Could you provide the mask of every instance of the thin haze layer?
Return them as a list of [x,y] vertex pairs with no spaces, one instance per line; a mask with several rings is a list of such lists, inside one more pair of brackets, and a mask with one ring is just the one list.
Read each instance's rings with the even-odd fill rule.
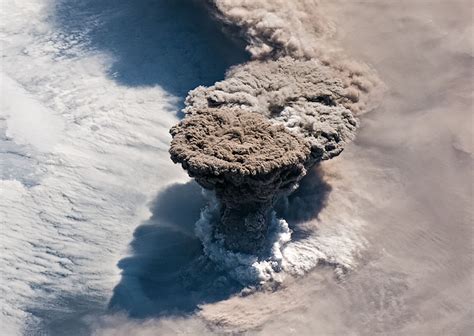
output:
[[[267,244],[264,239],[270,225],[272,208],[277,198],[288,195],[268,181],[276,181],[282,185],[295,186],[313,165],[339,155],[346,144],[354,138],[358,123],[355,116],[367,110],[369,98],[379,81],[367,66],[345,61],[343,53],[322,48],[330,42],[324,42],[325,35],[320,27],[312,26],[319,33],[304,31],[306,18],[301,11],[290,19],[299,21],[299,29],[293,30],[285,19],[293,8],[287,2],[282,10],[279,3],[242,1],[230,4],[225,1],[208,2],[208,8],[213,16],[223,23],[231,34],[238,34],[246,40],[253,60],[234,67],[227,74],[226,79],[208,87],[201,86],[190,92],[186,100],[185,119],[178,127],[171,130],[173,138],[170,152],[174,161],[180,163],[204,188],[216,190],[215,180],[221,181],[216,195],[222,203],[221,215],[222,227],[230,228],[216,233],[215,240],[223,239],[228,247],[240,245],[232,242],[239,242],[247,247],[233,249],[238,252],[259,253],[260,247]],[[227,145],[216,140],[216,132],[209,132],[209,125],[201,123],[207,119],[203,115],[217,112],[225,114],[250,112],[262,115],[274,124],[284,127],[311,148],[310,152],[301,151],[303,159],[295,162],[290,174],[285,160],[265,158],[263,177],[253,177],[244,173],[247,169],[254,170],[253,165],[262,165],[257,159],[262,156],[260,152],[273,151],[271,143],[265,148],[258,147],[268,123],[262,121],[256,124],[251,117],[240,130],[256,128],[258,136],[239,138],[256,151],[244,152],[243,159],[249,167],[242,169],[234,169],[231,174],[224,172],[220,167],[233,166],[233,156],[209,159],[209,148]],[[197,142],[194,126],[199,118],[202,131]],[[296,147],[278,146],[286,151],[282,157],[289,157]],[[233,126],[222,122],[218,125],[231,133]],[[246,190],[247,202],[242,206],[241,189]],[[257,188],[248,188],[254,179],[262,181]],[[314,23],[322,27],[325,23],[322,17]],[[207,172],[213,164],[217,165],[211,176]],[[299,1],[298,6],[306,6],[305,1]],[[309,44],[299,43],[306,37]],[[266,194],[264,201],[255,199]],[[196,155],[182,155],[191,151]],[[298,169],[300,164],[307,169]],[[249,240],[253,244],[243,244]]]

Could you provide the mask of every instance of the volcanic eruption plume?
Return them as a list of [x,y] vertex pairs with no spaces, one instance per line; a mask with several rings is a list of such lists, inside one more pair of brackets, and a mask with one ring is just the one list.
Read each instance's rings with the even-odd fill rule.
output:
[[[204,211],[200,223],[205,222],[206,230],[200,229],[205,250],[213,261],[226,262],[222,254],[233,257],[239,263],[251,268],[262,261],[272,261],[266,267],[266,273],[280,272],[282,265],[281,246],[289,240],[280,238],[289,236],[289,231],[285,220],[276,220],[273,208],[276,200],[289,194],[297,188],[298,183],[310,168],[319,162],[339,155],[346,144],[354,138],[358,123],[355,116],[368,108],[368,95],[377,85],[377,78],[368,67],[348,60],[332,49],[324,39],[330,30],[323,18],[315,25],[301,9],[310,8],[313,13],[317,5],[312,1],[235,1],[215,0],[205,2],[213,16],[221,22],[226,31],[242,36],[248,43],[247,48],[253,59],[228,71],[226,79],[208,87],[199,87],[191,91],[186,99],[185,118],[170,131],[173,138],[170,150],[172,160],[180,165],[204,188],[213,192],[215,203]],[[252,256],[245,263],[242,256]],[[301,10],[290,10],[289,5]]]
[[310,147],[308,142],[289,132],[283,125],[273,124],[261,115],[237,109],[203,109],[188,117],[178,125],[170,129],[174,139],[170,150],[173,161],[180,162],[192,177],[204,188],[214,190],[221,204],[221,213],[218,230],[224,237],[226,247],[231,250],[252,253],[260,249],[267,231],[271,208],[277,196],[282,193],[292,191],[305,172],[304,165],[310,153]]

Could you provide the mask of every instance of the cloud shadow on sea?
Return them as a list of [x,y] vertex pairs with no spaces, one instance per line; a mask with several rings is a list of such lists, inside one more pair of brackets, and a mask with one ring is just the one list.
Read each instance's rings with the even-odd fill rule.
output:
[[232,40],[222,32],[218,23],[211,19],[205,9],[194,0],[82,0],[60,0],[55,4],[54,19],[58,30],[64,34],[64,38],[74,37],[80,40],[88,50],[104,52],[111,56],[111,62],[108,72],[109,76],[119,84],[132,87],[157,85],[173,95],[184,98],[188,91],[200,85],[210,85],[223,78],[227,69],[231,66],[245,61],[250,56],[245,52],[243,41]]

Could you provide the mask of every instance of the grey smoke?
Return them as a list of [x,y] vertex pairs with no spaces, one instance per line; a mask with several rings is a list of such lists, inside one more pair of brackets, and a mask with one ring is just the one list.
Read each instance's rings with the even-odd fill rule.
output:
[[332,40],[336,30],[331,21],[326,18],[321,10],[317,0],[251,0],[207,0],[206,2],[212,15],[220,21],[226,29],[234,33],[238,33],[247,43],[247,50],[254,60],[275,60],[288,56],[295,60],[318,60],[325,66],[338,73],[349,93],[358,99],[358,103],[351,106],[351,111],[356,114],[365,112],[373,107],[373,97],[383,86],[374,71],[364,63],[358,62],[347,56]]
[[289,55],[299,58],[312,58],[316,56],[319,48],[311,42],[317,38],[327,35],[333,28],[322,18],[315,0],[297,0],[293,1],[279,0],[274,1],[268,0],[253,1],[239,0],[235,1],[223,0],[207,0],[207,4],[211,9],[212,14],[228,27],[239,27],[242,36],[248,41],[247,49],[254,58],[266,59],[270,57],[277,57]]
[[[180,164],[204,188],[214,190],[220,202],[220,219],[216,225],[216,235],[222,235],[227,249],[251,254],[262,249],[271,220],[272,208],[279,196],[294,190],[298,182],[314,164],[341,154],[346,144],[354,138],[358,123],[355,115],[367,109],[367,94],[376,86],[377,80],[367,67],[346,61],[342,55],[335,57],[309,38],[321,36],[324,20],[319,21],[322,26],[305,24],[308,17],[302,10],[281,11],[289,6],[287,2],[216,1],[206,2],[213,15],[230,31],[239,33],[248,43],[247,49],[254,59],[233,68],[226,74],[226,79],[208,87],[201,86],[191,91],[186,99],[185,120],[170,130],[173,137],[170,153],[173,161]],[[309,8],[305,1],[296,1],[297,8]]]

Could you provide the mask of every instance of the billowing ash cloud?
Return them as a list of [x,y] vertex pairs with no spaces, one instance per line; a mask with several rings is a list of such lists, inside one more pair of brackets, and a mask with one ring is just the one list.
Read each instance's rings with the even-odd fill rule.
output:
[[[248,43],[246,48],[254,60],[276,60],[286,56],[291,57],[294,61],[316,59],[323,65],[338,73],[338,77],[344,82],[344,87],[348,88],[351,95],[358,97],[358,102],[351,105],[351,111],[356,114],[363,113],[369,108],[370,98],[381,86],[379,79],[369,67],[348,57],[338,48],[331,41],[335,29],[319,8],[317,0],[207,0],[206,3],[210,9],[211,14],[224,25],[224,28],[232,33],[237,33]],[[308,73],[312,70],[310,65]]]
[[332,29],[326,20],[322,17],[318,6],[315,0],[296,0],[292,1],[282,0],[206,0],[214,16],[224,23],[229,30],[233,30],[238,27],[242,35],[248,42],[247,50],[251,53],[254,58],[265,58],[289,55],[299,58],[313,58],[317,55],[318,49],[313,40],[327,36]]
[[272,124],[263,116],[243,110],[242,109],[202,109],[187,117],[180,123],[171,129],[173,139],[170,150],[172,160],[177,163],[181,163],[184,169],[204,188],[214,190],[221,203],[219,232],[225,236],[226,247],[230,249],[250,253],[261,247],[268,228],[268,220],[274,200],[279,194],[292,191],[306,171],[304,166],[310,152],[309,144],[303,139],[291,133],[282,125]]
[[[218,241],[219,251],[225,248],[233,252],[257,255],[266,260],[275,260],[279,250],[271,247],[271,255],[261,252],[281,239],[280,234],[272,234],[271,223],[277,222],[272,209],[277,198],[294,190],[308,168],[321,161],[339,155],[346,144],[354,138],[358,123],[355,116],[367,110],[369,93],[377,86],[377,79],[366,66],[349,61],[326,42],[330,27],[321,16],[306,11],[318,11],[314,1],[298,0],[294,1],[274,0],[247,1],[209,0],[206,3],[213,16],[223,24],[225,30],[241,36],[247,41],[252,60],[229,70],[225,79],[209,87],[199,87],[191,91],[186,99],[185,119],[171,130],[173,139],[170,151],[173,161],[180,163],[200,185],[215,192],[219,204],[204,211],[215,213],[206,217],[213,222],[214,232],[209,232],[211,239],[202,238],[207,247]],[[211,258],[222,263],[222,258],[217,257]],[[281,262],[272,269],[276,272]],[[267,241],[271,235],[274,242]],[[209,251],[217,249],[205,248]]]
[[283,124],[295,134],[308,141],[312,148],[310,160],[314,163],[338,155],[342,150],[345,143],[353,139],[356,130],[357,122],[350,110],[359,102],[359,95],[352,90],[340,77],[338,72],[324,65],[319,60],[296,60],[289,57],[285,57],[274,61],[255,61],[233,68],[228,74],[226,80],[218,82],[214,85],[209,87],[199,87],[189,93],[186,102],[185,112],[189,114],[196,113],[204,109],[227,109],[231,107],[236,107],[261,114],[270,119],[275,123]]

